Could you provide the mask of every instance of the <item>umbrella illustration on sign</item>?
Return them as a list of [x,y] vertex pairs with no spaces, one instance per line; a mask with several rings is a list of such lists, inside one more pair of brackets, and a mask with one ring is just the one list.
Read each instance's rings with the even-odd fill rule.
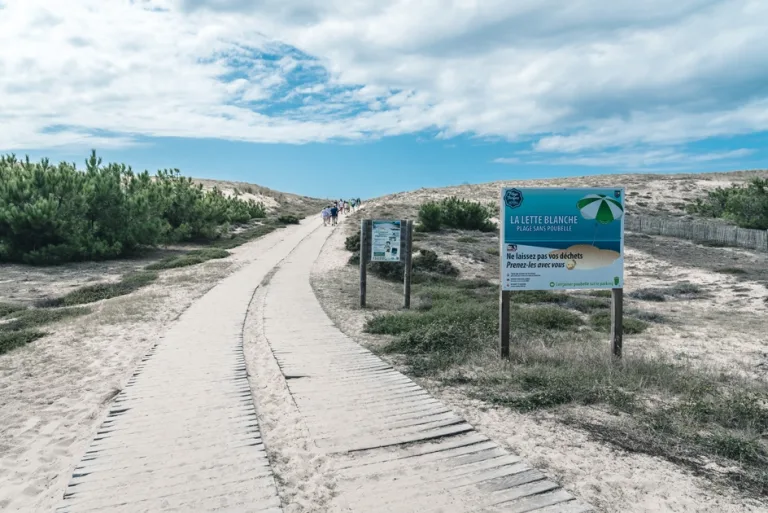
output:
[[600,224],[605,225],[609,224],[623,216],[624,211],[621,202],[604,194],[590,194],[577,201],[577,205],[583,218],[596,221],[593,239],[593,246],[597,235],[597,228]]
[[591,194],[581,199],[577,202],[577,206],[585,219],[594,219],[601,224],[608,224],[621,218],[624,212],[621,203],[615,199],[602,194]]

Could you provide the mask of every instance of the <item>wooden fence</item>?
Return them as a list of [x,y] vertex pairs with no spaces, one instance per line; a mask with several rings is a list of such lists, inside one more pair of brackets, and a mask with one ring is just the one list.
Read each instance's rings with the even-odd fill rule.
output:
[[768,251],[768,231],[738,228],[734,226],[704,221],[693,221],[638,215],[626,215],[625,220],[625,230],[648,234],[668,236],[687,239],[699,242],[709,242],[729,246],[739,247],[764,251]]

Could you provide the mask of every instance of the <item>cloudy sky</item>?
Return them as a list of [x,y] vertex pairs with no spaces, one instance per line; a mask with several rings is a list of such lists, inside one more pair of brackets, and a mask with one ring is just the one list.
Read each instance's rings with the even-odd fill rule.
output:
[[139,168],[180,167],[186,174],[244,180],[307,194],[376,194],[415,187],[518,178],[624,172],[704,171],[768,167],[768,1],[757,0],[387,0],[0,0],[0,151],[81,161],[90,148]]

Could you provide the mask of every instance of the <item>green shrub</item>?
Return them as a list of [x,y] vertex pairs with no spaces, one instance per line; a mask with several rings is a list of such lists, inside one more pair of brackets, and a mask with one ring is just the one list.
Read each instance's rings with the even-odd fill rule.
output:
[[360,233],[358,232],[350,236],[345,239],[345,250],[352,252],[360,252]]
[[713,191],[709,191],[704,199],[700,198],[687,206],[687,212],[708,217],[725,219],[733,222],[742,228],[764,230],[768,229],[768,179],[760,178],[755,178],[745,185],[735,184],[727,188],[719,187]]
[[422,249],[412,260],[412,266],[415,272],[435,273],[445,276],[459,276],[459,271],[450,261],[439,258],[436,252],[429,250]]
[[418,215],[420,230],[430,232],[437,231],[444,227],[467,230],[478,230],[486,232],[495,231],[495,226],[490,220],[493,214],[489,208],[479,203],[453,197],[449,197],[437,202],[428,202],[421,205]]
[[103,164],[94,151],[86,162],[85,171],[78,170],[74,164],[63,162],[56,167],[43,158],[39,163],[18,160],[12,155],[0,158],[0,260],[37,264],[54,264],[72,261],[117,258],[134,252],[139,248],[177,241],[216,238],[226,226],[266,216],[263,204],[227,197],[217,189],[206,191],[176,170],[161,170],[152,178],[147,171],[137,174],[123,164]]
[[299,224],[300,222],[299,218],[297,216],[290,214],[286,214],[284,215],[280,215],[277,220],[281,223],[286,224]]
[[419,230],[427,232],[434,232],[440,230],[442,223],[442,210],[440,205],[435,202],[429,202],[421,205],[418,214],[419,225],[418,226]]

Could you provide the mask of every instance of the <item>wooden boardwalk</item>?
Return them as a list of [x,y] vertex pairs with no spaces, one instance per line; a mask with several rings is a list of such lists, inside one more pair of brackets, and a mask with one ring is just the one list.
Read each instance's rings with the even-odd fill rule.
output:
[[274,233],[247,250],[250,264],[221,282],[190,307],[146,357],[123,391],[116,397],[107,416],[81,462],[76,466],[58,513],[97,512],[101,513],[178,512],[256,512],[271,513],[282,511],[274,480],[261,439],[242,350],[242,326],[254,291],[266,275],[310,233],[320,224],[313,222]]
[[317,232],[286,260],[269,282],[264,311],[264,333],[277,359],[297,406],[306,420],[316,445],[330,456],[339,478],[333,511],[366,512],[505,512],[572,513],[590,511],[591,507],[576,500],[551,480],[487,438],[409,379],[336,329],[319,305],[309,283],[310,270],[327,237],[327,232]]

